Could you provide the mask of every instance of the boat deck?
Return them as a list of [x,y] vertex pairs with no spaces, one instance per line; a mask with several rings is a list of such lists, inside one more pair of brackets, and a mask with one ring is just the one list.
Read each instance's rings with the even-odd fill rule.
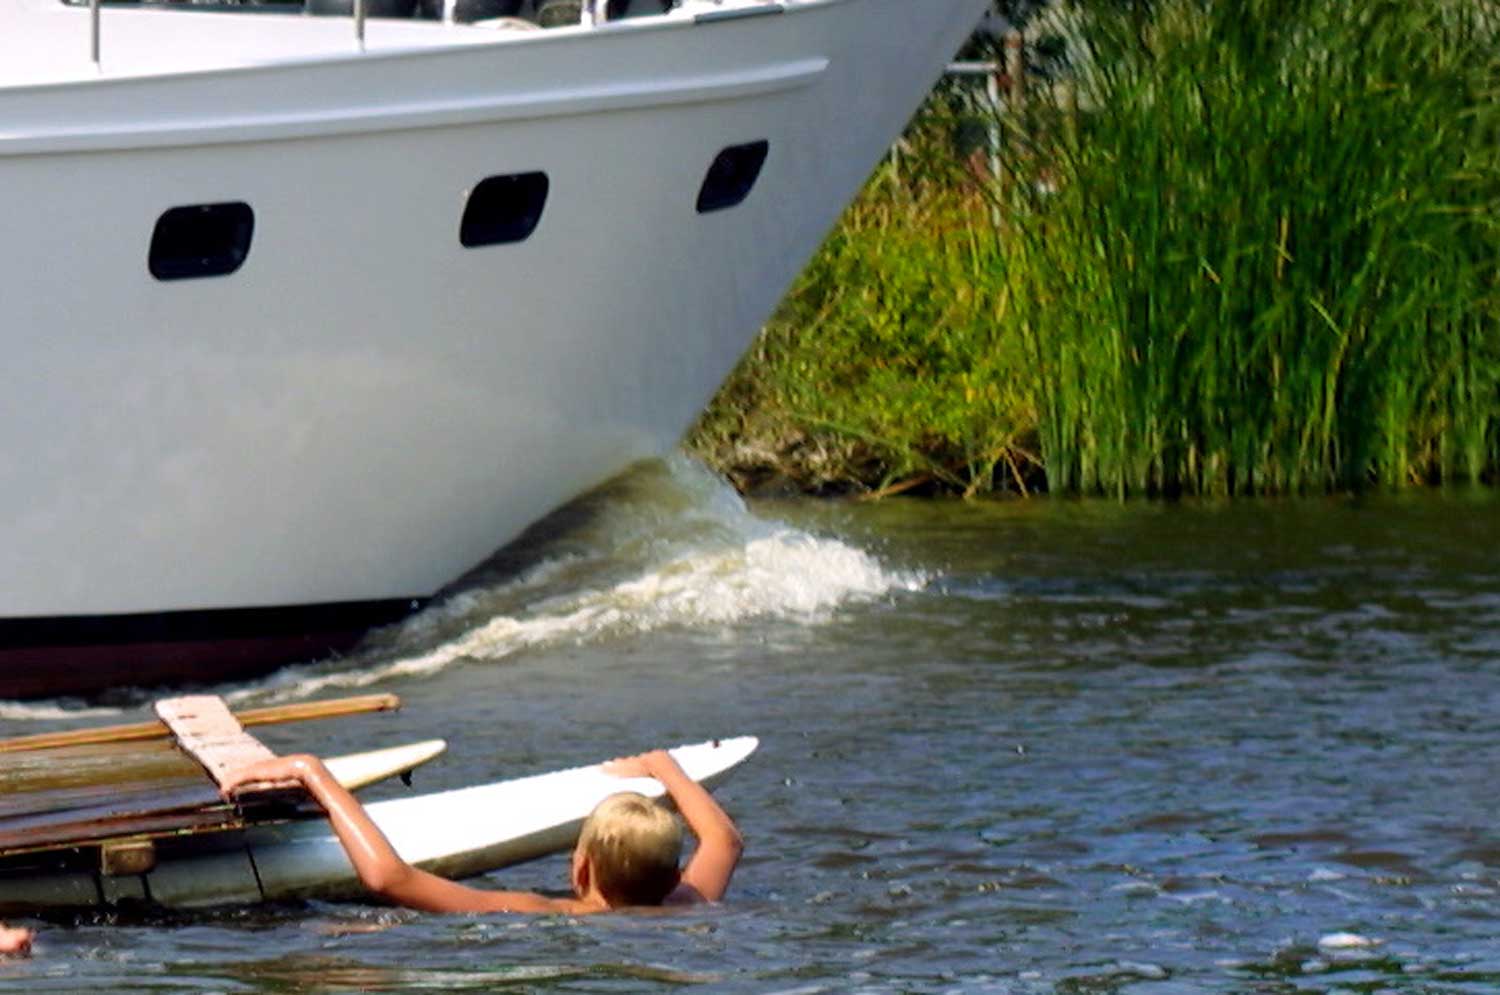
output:
[[[432,48],[457,48],[514,43],[596,30],[590,26],[537,29],[523,23],[455,24],[411,18],[368,18],[362,45],[352,17],[318,16],[247,7],[243,13],[222,8],[106,5],[100,11],[100,62],[92,62],[91,10],[87,4],[75,5],[56,0],[0,0],[0,89],[118,78],[215,71],[233,68],[397,54]],[[606,24],[607,29],[628,28],[629,20]]]

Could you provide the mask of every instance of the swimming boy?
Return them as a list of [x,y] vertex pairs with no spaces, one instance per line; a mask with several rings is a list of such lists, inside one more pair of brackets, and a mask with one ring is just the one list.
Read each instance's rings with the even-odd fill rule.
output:
[[356,798],[340,785],[318,758],[296,754],[259,762],[232,774],[223,787],[227,794],[252,781],[298,781],[324,809],[362,883],[375,894],[394,903],[421,910],[446,913],[495,912],[586,914],[624,907],[720,901],[742,851],[742,839],[733,822],[706,790],[687,776],[668,752],[657,751],[611,761],[603,769],[620,777],[652,777],[661,783],[698,840],[698,847],[684,869],[677,869],[683,840],[680,824],[669,812],[643,796],[624,792],[603,800],[585,822],[572,856],[570,874],[574,897],[554,898],[528,892],[494,891],[469,887],[415,868],[401,859]]

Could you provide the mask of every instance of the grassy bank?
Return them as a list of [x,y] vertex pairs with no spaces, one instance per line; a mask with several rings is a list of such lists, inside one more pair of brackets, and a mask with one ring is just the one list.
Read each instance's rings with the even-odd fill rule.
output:
[[690,444],[747,487],[772,479],[811,489],[935,488],[971,492],[1000,488],[1110,494],[1281,493],[1488,477],[1500,466],[1500,144],[1496,110],[1496,16],[1474,0],[1164,0],[1123,14],[1101,9],[1081,15],[1074,35],[1072,85],[1038,88],[1024,113],[1003,118],[1002,183],[973,168],[961,142],[966,104],[943,93],[856,203],[695,432]]
[[798,283],[694,432],[691,445],[744,487],[780,484],[810,490],[886,489],[919,486],[958,490],[986,487],[999,473],[1020,481],[1036,477],[1034,388],[1023,343],[1018,337],[986,191],[959,174],[948,148],[952,118],[936,111],[925,118],[896,154],[884,163]]

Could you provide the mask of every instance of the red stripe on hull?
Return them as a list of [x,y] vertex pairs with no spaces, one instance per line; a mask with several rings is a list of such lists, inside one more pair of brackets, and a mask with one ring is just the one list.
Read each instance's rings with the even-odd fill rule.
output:
[[116,689],[215,684],[263,675],[291,663],[314,660],[352,647],[364,633],[360,631],[333,636],[307,637],[281,637],[253,640],[151,643],[117,647],[85,646],[32,647],[15,650],[0,650],[0,699],[27,699],[66,696],[89,696]]
[[174,613],[146,616],[30,620],[0,620],[0,699],[29,699],[71,696],[89,697],[124,689],[213,685],[260,676],[290,664],[317,660],[351,649],[370,629],[397,621],[419,606],[420,601],[405,599],[385,602],[264,609]]

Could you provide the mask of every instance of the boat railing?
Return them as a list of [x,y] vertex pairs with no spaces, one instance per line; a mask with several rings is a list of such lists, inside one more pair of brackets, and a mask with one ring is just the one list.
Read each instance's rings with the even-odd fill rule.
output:
[[[89,59],[98,71],[104,70],[104,25],[102,21],[102,0],[89,0]],[[608,0],[582,0],[579,6],[579,24],[588,27],[597,27],[609,18]],[[354,42],[360,51],[365,51],[365,28],[369,18],[369,0],[353,0]]]
[[[89,9],[90,30],[89,57],[96,70],[102,71],[102,25],[101,10],[104,0],[64,0],[81,6],[85,1]],[[579,0],[579,25],[589,27],[597,27],[609,20],[609,0]],[[352,19],[355,45],[361,51],[365,51],[367,22],[369,15],[369,0],[352,0]],[[193,5],[212,6],[221,10],[231,6],[238,7],[234,0],[224,0],[219,4],[199,1]],[[777,5],[782,0],[759,0],[769,5]],[[451,19],[452,0],[445,5],[451,11],[444,19]],[[726,0],[711,0],[716,5]],[[688,0],[676,0],[680,5]]]

